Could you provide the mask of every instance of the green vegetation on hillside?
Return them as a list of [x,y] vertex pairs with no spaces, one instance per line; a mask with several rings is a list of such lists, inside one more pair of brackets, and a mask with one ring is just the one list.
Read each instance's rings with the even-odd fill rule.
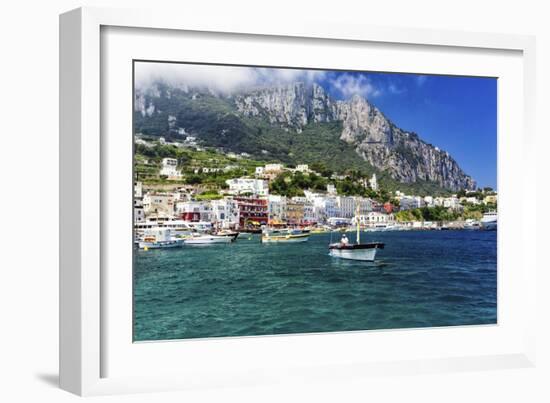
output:
[[[176,147],[175,145],[155,143],[152,147],[141,144],[135,144],[135,169],[136,179],[151,184],[176,183],[195,185],[200,185],[205,188],[213,190],[227,188],[226,180],[238,177],[253,175],[256,167],[264,165],[268,162],[282,162],[289,166],[294,166],[300,163],[307,163],[312,170],[319,174],[305,175],[299,172],[285,172],[270,183],[270,192],[291,197],[303,194],[303,190],[324,191],[329,183],[334,184],[341,195],[370,197],[382,202],[391,201],[390,192],[397,190],[422,196],[427,195],[447,195],[451,192],[443,190],[433,183],[419,182],[415,184],[405,184],[397,182],[384,173],[379,173],[363,160],[345,143],[337,152],[331,152],[330,148],[332,143],[328,140],[331,130],[319,124],[321,128],[318,132],[312,129],[299,134],[293,133],[299,138],[292,142],[293,149],[303,151],[292,152],[282,160],[269,158],[259,159],[229,156],[212,148],[198,150],[191,147]],[[167,181],[167,178],[159,176],[162,158],[176,158],[183,177],[177,181]],[[373,173],[377,173],[381,190],[377,193],[363,186]],[[346,176],[343,178],[334,178],[333,174]],[[317,141],[314,133],[321,133]]]
[[486,205],[476,205],[464,202],[462,210],[455,210],[441,206],[425,207],[401,211],[395,213],[396,220],[399,222],[422,221],[450,221],[471,219],[480,220],[485,212],[497,209],[495,205],[488,204]]
[[299,196],[303,196],[304,194],[303,190],[309,189],[313,191],[325,191],[328,183],[328,179],[315,174],[305,175],[300,172],[290,173],[292,172],[283,172],[276,177],[269,185],[270,193],[290,197]]
[[[374,172],[377,176],[379,184],[387,191],[399,191],[421,195],[447,195],[451,193],[435,183],[418,181],[410,184],[398,182],[387,173],[376,169],[356,153],[354,146],[340,139],[342,127],[340,122],[320,123],[311,123],[305,126],[301,132],[285,129],[268,121],[264,116],[246,117],[239,115],[232,99],[203,92],[199,93],[183,91],[158,82],[155,96],[143,95],[146,107],[152,103],[155,107],[154,113],[149,116],[138,111],[134,111],[134,122],[135,132],[151,138],[165,137],[167,141],[180,141],[188,134],[195,136],[205,148],[221,149],[238,153],[245,152],[251,156],[247,169],[262,162],[281,162],[288,165],[309,164],[317,172],[328,178],[333,173],[341,175],[353,171],[359,172],[362,178],[369,178]],[[136,154],[151,159],[158,164],[163,157],[172,157],[177,158],[181,167],[198,166],[203,163],[211,167],[208,154],[204,156],[205,160],[196,155],[190,155],[187,149],[178,149],[172,146],[157,146],[152,149],[137,145]],[[401,154],[414,165],[418,158],[407,149],[402,147]],[[175,118],[177,122],[184,122],[185,134],[180,133],[176,127],[169,124]],[[150,177],[151,170],[142,163],[136,171]],[[350,184],[342,184],[344,193],[359,193],[350,188]],[[226,157],[222,154],[218,153],[218,160]]]

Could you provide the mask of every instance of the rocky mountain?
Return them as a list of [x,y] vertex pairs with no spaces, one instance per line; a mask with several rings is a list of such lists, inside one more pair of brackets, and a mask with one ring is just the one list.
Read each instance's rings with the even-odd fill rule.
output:
[[[305,135],[315,149],[317,142],[314,131],[323,132],[323,142],[332,143],[333,152],[347,152],[351,150],[364,162],[378,172],[386,173],[395,180],[404,183],[428,182],[437,184],[441,188],[454,190],[475,188],[475,181],[462,170],[454,159],[446,152],[421,140],[417,134],[400,129],[366,99],[357,95],[346,101],[332,99],[320,85],[297,82],[292,84],[260,88],[227,95],[220,95],[204,89],[175,88],[164,84],[158,84],[146,90],[136,91],[135,110],[135,126],[137,131],[155,135],[166,135],[167,130],[173,133],[194,133],[207,144],[226,147],[234,151],[267,154],[282,159],[296,151],[295,142],[303,142]],[[309,155],[308,150],[301,147],[299,152]],[[295,155],[297,161],[301,155]],[[323,150],[328,149],[325,143]]]
[[377,169],[388,172],[396,180],[409,183],[421,180],[435,182],[442,187],[455,190],[460,188],[471,189],[475,188],[475,181],[463,172],[456,162],[448,153],[422,141],[416,134],[399,129],[376,108],[358,94],[346,101],[334,101],[326,93],[322,87],[316,84],[307,87],[302,82],[290,85],[259,90],[235,96],[235,103],[239,112],[245,116],[264,117],[271,123],[289,127],[300,133],[307,124],[313,123],[340,121],[343,127],[339,138],[355,147],[356,152]]

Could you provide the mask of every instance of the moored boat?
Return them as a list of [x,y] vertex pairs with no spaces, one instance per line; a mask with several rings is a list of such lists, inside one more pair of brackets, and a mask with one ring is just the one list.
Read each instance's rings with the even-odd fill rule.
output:
[[326,227],[315,227],[311,229],[310,233],[313,234],[322,234],[330,232],[330,228]]
[[385,247],[384,243],[378,242],[360,244],[360,239],[359,204],[356,210],[356,215],[355,219],[356,223],[356,244],[350,244],[346,235],[347,234],[343,234],[340,242],[329,244],[329,255],[333,257],[352,260],[366,261],[373,262],[376,256],[377,250]]
[[226,237],[231,238],[231,241],[235,241],[239,235],[239,232],[235,231],[227,230],[221,230],[214,233],[214,235],[218,236],[222,236]]
[[262,232],[261,243],[277,243],[281,242],[288,243],[304,242],[308,240],[310,235],[309,231],[295,230],[284,229],[272,230],[267,230],[267,229]]
[[376,257],[377,249],[384,249],[384,244],[379,242],[368,243],[362,244],[343,244],[341,242],[337,243],[329,244],[329,255],[335,257],[344,259],[366,261],[374,261]]
[[226,244],[230,243],[234,240],[232,237],[215,235],[203,234],[198,235],[194,235],[183,240],[185,245],[199,245],[220,244]]
[[139,248],[145,250],[152,249],[169,248],[180,247],[183,245],[183,241],[172,236],[171,229],[167,228],[152,228],[146,230],[142,239],[138,243]]
[[466,230],[477,230],[481,228],[481,223],[472,219],[467,219],[464,224],[463,228]]
[[481,224],[482,229],[490,231],[494,231],[497,230],[497,226],[498,216],[496,211],[491,211],[484,214],[483,217],[480,222]]

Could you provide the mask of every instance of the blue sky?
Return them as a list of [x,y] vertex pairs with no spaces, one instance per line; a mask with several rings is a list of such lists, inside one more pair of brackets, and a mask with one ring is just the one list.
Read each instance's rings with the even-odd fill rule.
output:
[[338,99],[348,99],[354,92],[363,95],[399,127],[405,130],[416,132],[423,140],[449,152],[467,174],[471,175],[480,187],[490,186],[497,189],[497,80],[492,78],[421,75],[411,74],[340,72],[328,72],[317,80],[332,96]]
[[283,84],[299,81],[316,82],[323,86],[330,95],[337,99],[347,99],[356,94],[363,96],[376,106],[401,129],[415,132],[425,141],[450,153],[464,171],[475,179],[479,187],[489,186],[496,189],[497,183],[497,80],[493,78],[484,78],[365,72],[343,72],[316,70],[187,64],[138,62],[135,67],[136,87],[146,86],[157,79],[193,86],[204,86],[226,93],[257,86]]

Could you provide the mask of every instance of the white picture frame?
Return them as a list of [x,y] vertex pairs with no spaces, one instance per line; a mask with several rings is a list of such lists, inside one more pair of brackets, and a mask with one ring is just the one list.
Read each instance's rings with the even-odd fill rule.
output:
[[[537,268],[533,244],[528,242],[528,226],[521,211],[514,221],[506,221],[507,207],[514,203],[528,203],[526,191],[511,201],[511,182],[518,180],[523,188],[535,189],[536,179],[534,164],[535,135],[533,126],[535,79],[535,39],[527,36],[390,28],[308,22],[294,26],[237,19],[207,20],[148,10],[114,10],[98,8],[82,8],[60,15],[60,382],[62,388],[80,395],[89,395],[279,382],[300,379],[336,379],[347,376],[366,376],[383,373],[391,375],[416,373],[533,366],[535,361],[534,330],[535,295]],[[499,102],[499,124],[503,113],[520,104],[521,113],[499,130],[499,222],[499,270],[499,325],[494,327],[432,329],[420,331],[351,332],[343,334],[254,337],[165,343],[148,343],[136,349],[126,337],[119,338],[110,317],[124,316],[128,301],[113,308],[109,294],[116,281],[131,281],[131,277],[112,278],[104,271],[113,255],[106,244],[104,215],[114,198],[105,176],[106,168],[118,170],[109,160],[110,147],[118,147],[102,134],[110,130],[103,107],[102,78],[106,43],[101,33],[110,27],[172,33],[166,41],[177,40],[177,33],[192,32],[195,37],[215,33],[217,38],[228,36],[250,37],[261,45],[263,41],[292,41],[304,47],[318,40],[333,46],[373,44],[380,48],[395,46],[423,51],[453,52],[462,50],[480,55],[511,53],[510,73],[504,72],[504,79],[517,96],[513,103]],[[420,348],[421,353],[413,356],[398,348],[392,356],[367,359],[359,354],[353,359],[354,350],[341,348],[343,339],[350,347],[364,342],[406,344]],[[140,354],[138,362],[149,369],[161,364],[166,370],[154,375],[131,360],[133,354]],[[217,365],[219,370],[208,370],[212,350],[228,365]],[[519,261],[518,273],[500,270],[500,262]],[[445,346],[458,339],[463,340],[464,348],[449,352]],[[292,360],[277,360],[284,350],[295,352]],[[128,361],[134,368],[119,365],[113,371],[107,363]],[[510,245],[515,236],[516,258],[501,245]],[[187,361],[167,362],[175,354],[186,354]],[[421,348],[444,339],[437,349]],[[517,161],[522,161],[522,173],[514,173]],[[479,72],[484,71],[483,63],[478,63]],[[112,40],[108,46],[121,46]],[[318,355],[321,349],[332,353]],[[509,134],[501,141],[502,132]],[[512,305],[519,297],[522,302]],[[471,72],[463,66],[464,74]]]

